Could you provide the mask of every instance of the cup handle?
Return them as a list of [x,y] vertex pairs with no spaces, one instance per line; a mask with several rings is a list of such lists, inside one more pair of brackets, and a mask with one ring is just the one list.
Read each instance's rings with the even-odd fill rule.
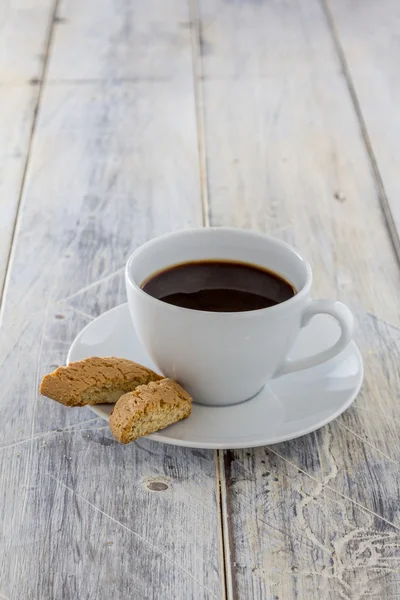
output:
[[352,337],[354,325],[354,318],[349,308],[341,302],[328,300],[315,300],[310,302],[303,314],[301,328],[305,327],[314,316],[318,314],[327,314],[332,316],[338,321],[341,328],[341,335],[337,342],[331,347],[312,356],[296,360],[285,359],[283,364],[273,376],[278,377],[297,371],[316,366],[325,362],[340,353],[347,345],[350,341]]

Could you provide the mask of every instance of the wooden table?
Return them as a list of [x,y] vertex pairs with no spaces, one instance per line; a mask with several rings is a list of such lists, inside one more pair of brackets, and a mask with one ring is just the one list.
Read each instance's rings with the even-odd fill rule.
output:
[[[0,454],[0,600],[211,600],[379,600],[400,598],[400,380],[399,376],[400,312],[400,188],[399,165],[400,139],[400,3],[396,0],[26,0],[4,2],[0,4],[0,284],[2,291],[0,342],[1,385]],[[356,340],[365,358],[365,384],[354,405],[335,422],[301,439],[255,450],[220,452],[174,448],[146,440],[124,447],[114,441],[106,425],[88,409],[67,410],[37,394],[42,375],[65,361],[67,349],[81,328],[102,312],[125,301],[123,267],[128,254],[145,240],[170,230],[210,224],[240,226],[264,231],[293,243],[310,258],[315,272],[314,296],[340,298],[353,309],[357,324]]]

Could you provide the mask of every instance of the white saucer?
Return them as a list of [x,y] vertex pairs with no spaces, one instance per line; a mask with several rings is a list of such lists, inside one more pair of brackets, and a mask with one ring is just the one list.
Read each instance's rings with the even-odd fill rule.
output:
[[[320,366],[272,380],[257,396],[239,405],[223,407],[212,407],[195,404],[189,418],[148,437],[159,442],[189,447],[216,449],[227,449],[253,447],[276,443],[292,439],[316,430],[336,418],[351,405],[358,393],[363,379],[363,365],[361,356],[356,344],[352,341],[341,354]],[[138,340],[131,321],[127,304],[123,304],[103,314],[85,327],[76,338],[69,351],[67,362],[78,361],[90,356],[112,356],[125,357],[158,371]],[[309,355],[330,346],[339,336],[338,324],[329,316],[317,315],[301,333],[290,358],[298,358]],[[89,407],[99,416],[107,420],[113,406],[105,404]]]

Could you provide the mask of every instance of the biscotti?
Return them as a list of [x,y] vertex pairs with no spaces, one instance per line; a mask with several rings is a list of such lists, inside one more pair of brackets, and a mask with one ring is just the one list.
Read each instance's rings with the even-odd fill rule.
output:
[[109,422],[112,433],[117,440],[124,444],[128,443],[140,437],[148,435],[189,416],[192,408],[192,398],[181,386],[172,380],[167,378],[159,381],[140,386],[133,391],[125,394],[119,398],[110,416]]
[[127,359],[112,357],[91,357],[81,361],[71,363],[65,367],[60,367],[43,378],[40,388],[40,393],[66,406],[78,406],[93,405],[103,403],[115,403],[122,395],[132,391],[139,386],[160,380],[163,378],[151,370]]

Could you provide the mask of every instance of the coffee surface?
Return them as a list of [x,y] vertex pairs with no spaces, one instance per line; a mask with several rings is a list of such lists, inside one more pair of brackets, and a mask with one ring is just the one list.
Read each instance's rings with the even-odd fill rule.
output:
[[255,265],[240,262],[217,260],[205,260],[184,263],[173,266],[156,273],[142,284],[143,291],[164,302],[185,308],[213,312],[238,312],[255,310],[273,306],[293,297],[296,292],[292,285],[279,275]]

